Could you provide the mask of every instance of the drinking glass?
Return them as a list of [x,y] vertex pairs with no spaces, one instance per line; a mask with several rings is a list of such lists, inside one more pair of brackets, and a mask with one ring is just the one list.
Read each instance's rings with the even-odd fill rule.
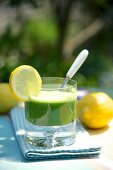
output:
[[67,84],[62,88],[61,87],[62,82],[63,84],[64,78],[56,77],[43,77],[42,80],[42,88],[39,95],[38,96],[34,96],[29,94],[29,101],[25,102],[25,110],[26,132],[26,142],[27,142],[37,147],[50,148],[60,146],[66,146],[70,145],[74,143],[76,138],[76,119],[77,109],[76,105],[77,97],[77,84],[74,80],[70,79],[69,80]]

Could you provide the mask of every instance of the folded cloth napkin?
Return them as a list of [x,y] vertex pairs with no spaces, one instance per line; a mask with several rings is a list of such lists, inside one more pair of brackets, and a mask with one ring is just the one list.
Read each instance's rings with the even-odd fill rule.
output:
[[28,159],[46,160],[51,159],[71,158],[77,158],[88,157],[92,157],[96,156],[100,154],[101,148],[99,144],[95,143],[91,136],[88,133],[83,127],[79,121],[77,119],[76,128],[76,132],[77,130],[76,137],[76,141],[73,145],[69,146],[65,146],[55,147],[50,149],[40,148],[35,147],[30,144],[26,143],[25,136],[25,109],[21,107],[16,107],[12,109],[10,113],[16,136],[18,142],[21,150],[24,156]]

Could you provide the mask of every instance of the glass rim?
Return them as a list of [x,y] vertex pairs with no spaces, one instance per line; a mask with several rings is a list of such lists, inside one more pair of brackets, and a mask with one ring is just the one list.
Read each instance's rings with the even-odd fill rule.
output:
[[[52,90],[50,91],[55,90],[63,90],[64,88],[64,90],[72,88],[77,88],[77,82],[74,80],[70,78],[69,79],[67,84],[71,86],[67,86],[62,88],[63,87],[49,88],[43,87],[43,81],[47,79],[49,80],[53,80],[51,79],[55,80],[56,79],[57,80],[58,78],[61,82],[61,85],[65,79],[64,77],[41,77],[42,81],[42,88],[40,89],[45,90]],[[70,82],[70,83],[69,84],[69,82]],[[48,82],[48,84],[49,84],[49,83]],[[71,83],[72,83],[72,84],[71,85]]]

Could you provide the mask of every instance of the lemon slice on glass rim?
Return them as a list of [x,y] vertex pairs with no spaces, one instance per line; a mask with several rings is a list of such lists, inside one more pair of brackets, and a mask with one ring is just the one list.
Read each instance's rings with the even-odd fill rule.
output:
[[40,76],[37,70],[31,66],[27,65],[22,65],[18,67],[13,71],[12,72],[10,76],[9,83],[10,88],[14,96],[18,99],[24,101],[28,101],[30,96],[38,96],[40,92],[42,85],[42,81]]

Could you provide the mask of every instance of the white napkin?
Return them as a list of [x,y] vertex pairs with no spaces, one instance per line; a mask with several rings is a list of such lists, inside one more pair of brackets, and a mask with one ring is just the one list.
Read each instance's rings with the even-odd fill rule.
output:
[[17,108],[12,109],[10,113],[16,136],[18,142],[21,150],[24,156],[28,159],[46,160],[49,159],[73,158],[92,157],[98,156],[100,153],[101,149],[100,145],[96,143],[88,133],[83,127],[79,121],[77,119],[76,128],[76,132],[77,130],[76,137],[76,141],[73,145],[69,146],[65,146],[55,147],[50,149],[44,148],[38,148],[30,144],[26,143],[25,138],[25,119],[24,121],[25,112],[24,108],[20,107],[15,107]]

